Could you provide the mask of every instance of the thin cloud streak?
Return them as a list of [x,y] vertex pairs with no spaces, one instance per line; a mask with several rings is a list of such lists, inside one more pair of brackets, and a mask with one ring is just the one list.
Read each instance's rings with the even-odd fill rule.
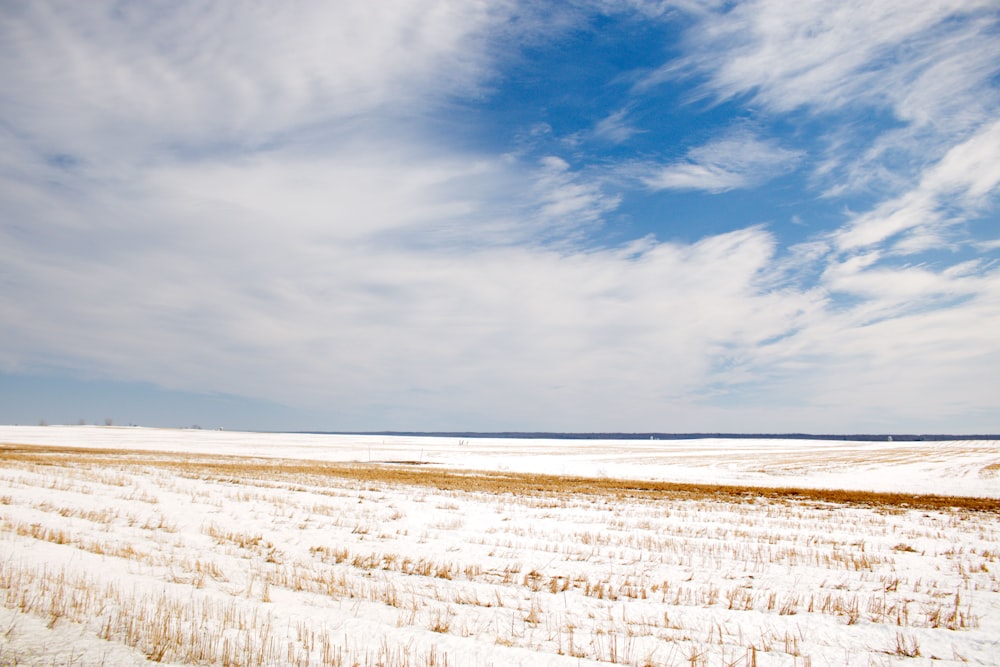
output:
[[[694,14],[698,26],[688,32],[688,55],[645,76],[638,85],[639,91],[679,77],[703,76],[702,94],[721,100],[747,99],[775,115],[803,111],[824,117],[846,112],[882,113],[894,118],[904,126],[880,133],[867,154],[855,148],[867,139],[851,131],[846,138],[850,151],[826,150],[821,171],[859,186],[882,177],[879,170],[888,156],[904,154],[908,160],[894,159],[892,171],[903,169],[908,162],[920,167],[938,160],[945,152],[995,117],[999,99],[992,81],[1000,71],[1000,40],[995,39],[999,18],[994,4],[988,0],[922,3],[919,7],[901,0],[885,0],[877,3],[812,0],[790,4],[779,0],[752,0],[707,13]],[[837,181],[827,181],[828,187],[838,189]]]
[[614,143],[624,143],[631,137],[641,131],[629,124],[627,119],[629,111],[628,109],[621,109],[600,120],[594,127],[593,134],[596,138]]
[[745,133],[740,132],[692,149],[684,160],[653,170],[641,180],[652,190],[702,190],[718,194],[729,190],[754,187],[784,173],[792,171],[801,156],[800,152],[782,148],[771,141],[758,139]]
[[[803,107],[822,112],[847,106],[889,105],[911,111],[904,116],[917,119],[926,112],[926,104],[951,105],[932,96],[918,97],[919,84],[942,69],[963,71],[960,81],[941,84],[934,89],[940,92],[945,84],[962,92],[988,79],[997,67],[984,65],[984,54],[976,47],[987,46],[987,54],[996,52],[995,40],[986,37],[994,22],[977,20],[996,10],[989,0],[925,3],[918,7],[901,0],[889,0],[877,3],[810,0],[792,5],[776,0],[753,0],[716,13],[689,34],[691,55],[680,64],[673,63],[649,75],[641,85],[649,86],[682,73],[680,67],[708,73],[707,88],[724,99],[750,94],[754,101],[782,114]],[[915,40],[932,52],[915,55],[907,49]],[[973,67],[955,67],[955,61]],[[919,100],[922,104],[906,105]]]
[[901,252],[915,252],[940,245],[939,238],[942,228],[962,222],[984,208],[1000,186],[1000,121],[996,121],[962,143],[955,146],[936,164],[925,171],[916,187],[899,197],[882,203],[875,209],[856,218],[835,236],[837,244],[842,250],[852,250],[880,243],[900,233],[910,231],[909,236],[895,246]]

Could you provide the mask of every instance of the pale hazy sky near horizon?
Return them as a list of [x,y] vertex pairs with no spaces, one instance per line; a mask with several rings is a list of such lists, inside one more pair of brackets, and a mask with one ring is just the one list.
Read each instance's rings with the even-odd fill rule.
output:
[[1000,10],[995,0],[593,1],[439,0],[307,2],[0,2],[0,423],[104,422],[284,430],[494,430],[724,432],[998,432],[1000,423]]

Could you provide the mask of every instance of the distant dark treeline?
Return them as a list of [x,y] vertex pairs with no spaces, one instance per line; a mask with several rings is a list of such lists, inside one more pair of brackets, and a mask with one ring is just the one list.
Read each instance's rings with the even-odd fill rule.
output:
[[386,431],[364,432],[311,431],[302,433],[319,434],[343,434],[422,437],[483,438],[582,440],[688,440],[714,438],[721,439],[780,439],[846,441],[885,441],[889,439],[902,442],[923,441],[977,440],[1000,440],[1000,435],[981,434],[971,435],[925,434],[852,434],[836,435],[826,434],[780,433],[737,434],[731,433],[563,433],[541,432],[446,432]]

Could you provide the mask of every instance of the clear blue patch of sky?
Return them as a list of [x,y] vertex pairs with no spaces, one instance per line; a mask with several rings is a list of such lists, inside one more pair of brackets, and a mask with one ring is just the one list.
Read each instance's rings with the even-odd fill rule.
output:
[[616,236],[633,237],[651,234],[661,241],[691,243],[709,236],[761,224],[780,237],[785,246],[807,241],[844,220],[843,208],[835,202],[820,199],[800,189],[801,176],[788,175],[774,180],[766,188],[736,189],[720,193],[696,191],[633,191],[624,198],[607,232],[610,238]]
[[484,150],[506,152],[518,147],[537,125],[548,124],[554,137],[563,138],[591,130],[595,124],[628,103],[635,72],[656,68],[670,58],[679,36],[678,28],[672,23],[647,22],[621,15],[601,16],[568,30],[548,41],[540,41],[523,46],[510,58],[481,98],[469,101],[453,112],[468,116],[469,125],[461,125],[468,133],[459,137]]

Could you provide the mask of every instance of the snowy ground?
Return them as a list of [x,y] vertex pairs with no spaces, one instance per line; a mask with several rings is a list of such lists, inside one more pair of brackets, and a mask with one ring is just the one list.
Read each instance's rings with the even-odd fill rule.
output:
[[[640,441],[539,441],[291,435],[94,427],[0,427],[0,443],[83,448],[75,452],[5,446],[0,456],[0,665],[137,665],[152,660],[169,664],[298,665],[781,665],[1000,664],[1000,500],[988,511],[877,504],[841,504],[777,497],[680,496],[496,486],[472,476],[467,489],[418,481],[442,470],[475,470],[807,488],[841,488],[1000,498],[1000,449],[997,442],[879,443],[767,440]],[[294,460],[341,462],[338,466],[302,465]],[[104,452],[144,450],[141,456]]]
[[529,440],[477,438],[283,434],[163,429],[60,426],[34,427],[0,426],[0,441],[95,448],[120,448],[330,461],[387,461],[412,460],[452,469],[533,472],[568,475],[762,486],[791,486],[941,494],[1000,498],[1000,441],[904,442],[866,442],[766,439],[640,440]]

